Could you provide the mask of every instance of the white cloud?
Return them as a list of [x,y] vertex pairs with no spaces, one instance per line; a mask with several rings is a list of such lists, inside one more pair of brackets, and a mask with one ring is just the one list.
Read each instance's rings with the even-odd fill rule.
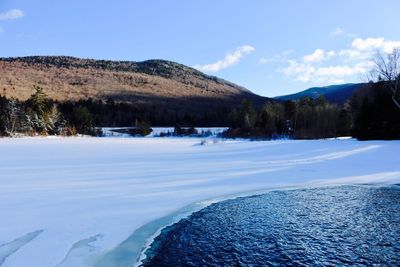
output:
[[294,52],[293,50],[287,50],[280,53],[268,58],[267,57],[263,57],[259,59],[259,63],[261,64],[265,64],[275,62],[287,62],[288,58],[288,56]]
[[365,38],[367,39],[356,38],[352,43],[352,47],[357,50],[362,51],[371,51],[380,50],[384,53],[391,53],[394,49],[399,48],[400,48],[400,41],[387,41],[383,38]]
[[350,43],[348,48],[336,51],[334,50],[326,51],[323,49],[317,49],[311,54],[303,56],[301,59],[291,59],[287,61],[288,65],[284,68],[277,70],[283,73],[288,77],[294,77],[295,80],[304,82],[327,83],[337,83],[345,81],[350,78],[354,79],[355,76],[361,76],[369,72],[374,65],[372,60],[375,52],[379,50],[386,54],[390,53],[395,49],[400,47],[400,41],[392,41],[381,38],[365,38],[367,39],[356,38]]
[[359,59],[364,58],[365,54],[364,54],[357,50],[350,49],[346,49],[338,52],[339,56],[343,57],[346,61],[350,59]]
[[318,62],[324,59],[325,55],[325,54],[324,50],[320,49],[316,49],[312,54],[307,55],[303,57],[304,62]]
[[374,63],[370,61],[357,63],[351,66],[347,65],[339,65],[319,66],[315,66],[310,63],[300,63],[295,60],[289,60],[289,66],[281,70],[288,77],[294,76],[296,80],[304,82],[329,83],[338,83],[344,81],[345,77],[350,77],[356,75],[361,75],[367,73]]
[[261,64],[265,64],[269,63],[269,60],[266,58],[263,57],[259,59],[259,63]]
[[204,65],[198,65],[192,66],[195,68],[201,71],[210,72],[217,72],[223,69],[227,68],[236,64],[240,61],[242,57],[254,51],[256,49],[253,47],[248,45],[244,45],[244,46],[237,47],[235,51],[231,53],[226,54],[225,58],[214,63],[212,63]]
[[316,49],[312,54],[306,55],[303,58],[304,62],[319,62],[323,60],[326,60],[332,57],[336,54],[333,50],[326,52],[322,49]]
[[370,65],[368,61],[367,63],[358,63],[351,67],[344,65],[331,66],[323,67],[318,68],[315,72],[315,75],[323,79],[324,78],[332,77],[337,78],[343,78],[347,76],[351,76],[361,74],[367,73],[369,70]]
[[339,27],[338,27],[330,34],[333,36],[338,36],[344,34],[344,31]]
[[292,76],[296,76],[296,80],[298,80],[304,82],[310,81],[312,73],[315,72],[315,68],[312,65],[308,64],[299,63],[295,60],[289,60],[289,66],[285,68],[282,69],[282,72],[288,77]]
[[335,37],[344,36],[348,38],[356,38],[357,36],[357,35],[352,33],[348,33],[341,28],[339,27],[338,27],[330,33],[330,37]]
[[327,57],[330,58],[336,55],[336,52],[332,50],[327,52]]
[[293,51],[295,50],[287,50],[283,52],[282,55],[283,56],[287,56],[295,52]]
[[17,9],[11,9],[11,10],[1,13],[0,14],[0,20],[8,20],[21,18],[25,15],[24,14],[21,10]]
[[382,53],[387,54],[391,53],[395,48],[400,48],[400,41],[389,41],[382,38],[367,38],[365,39],[357,38],[353,40],[351,45],[351,49],[345,49],[338,52],[338,55],[345,61],[356,60],[354,61],[370,60],[374,55],[377,50],[381,51]]

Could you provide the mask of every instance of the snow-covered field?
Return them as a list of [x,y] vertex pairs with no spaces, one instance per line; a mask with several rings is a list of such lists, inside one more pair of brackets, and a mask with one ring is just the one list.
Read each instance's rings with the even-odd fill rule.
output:
[[134,264],[137,254],[132,244],[141,249],[148,234],[142,226],[169,214],[173,214],[181,208],[192,203],[210,200],[223,196],[281,186],[299,186],[336,183],[400,183],[400,141],[386,142],[382,141],[360,142],[353,140],[289,141],[269,141],[263,142],[231,141],[211,142],[201,147],[200,139],[190,138],[21,138],[11,139],[3,138],[0,142],[0,266],[98,266]]

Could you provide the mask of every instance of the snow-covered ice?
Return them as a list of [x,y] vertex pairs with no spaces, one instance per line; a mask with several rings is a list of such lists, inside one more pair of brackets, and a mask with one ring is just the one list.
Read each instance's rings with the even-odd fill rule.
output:
[[231,141],[210,142],[203,146],[198,145],[202,139],[190,138],[17,138],[13,139],[1,138],[0,146],[0,266],[92,266],[99,263],[99,259],[106,259],[115,248],[122,247],[135,231],[164,216],[171,214],[188,205],[242,192],[249,192],[273,187],[341,183],[400,183],[400,141],[380,141],[360,142],[353,140],[286,141],[267,141],[263,142]]

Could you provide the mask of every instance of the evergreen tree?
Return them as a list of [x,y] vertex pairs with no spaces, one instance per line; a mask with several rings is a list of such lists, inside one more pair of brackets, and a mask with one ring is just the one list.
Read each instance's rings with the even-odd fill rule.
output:
[[47,103],[49,102],[47,95],[44,93],[43,88],[42,88],[38,86],[33,86],[33,87],[35,91],[30,97],[28,100],[28,102],[30,105],[32,109],[32,111],[36,113],[38,117],[43,117],[46,110]]
[[80,105],[73,109],[73,119],[72,123],[76,128],[78,132],[78,133],[87,134],[92,134],[94,130],[93,127],[93,118],[91,113],[88,108]]

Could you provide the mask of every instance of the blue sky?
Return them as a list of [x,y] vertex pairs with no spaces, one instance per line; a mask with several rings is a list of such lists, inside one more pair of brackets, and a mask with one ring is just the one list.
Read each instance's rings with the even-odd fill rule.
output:
[[0,0],[0,57],[36,55],[65,55],[89,58],[138,61],[155,58],[166,59],[195,67],[207,73],[221,77],[244,86],[256,93],[266,96],[273,96],[296,92],[314,86],[321,86],[338,83],[365,81],[365,75],[371,66],[371,58],[376,48],[388,53],[393,49],[400,46],[400,29],[399,24],[400,0],[337,0],[333,1],[289,0],[272,1],[264,0],[239,1],[235,0],[148,0],[144,1],[44,0]]

